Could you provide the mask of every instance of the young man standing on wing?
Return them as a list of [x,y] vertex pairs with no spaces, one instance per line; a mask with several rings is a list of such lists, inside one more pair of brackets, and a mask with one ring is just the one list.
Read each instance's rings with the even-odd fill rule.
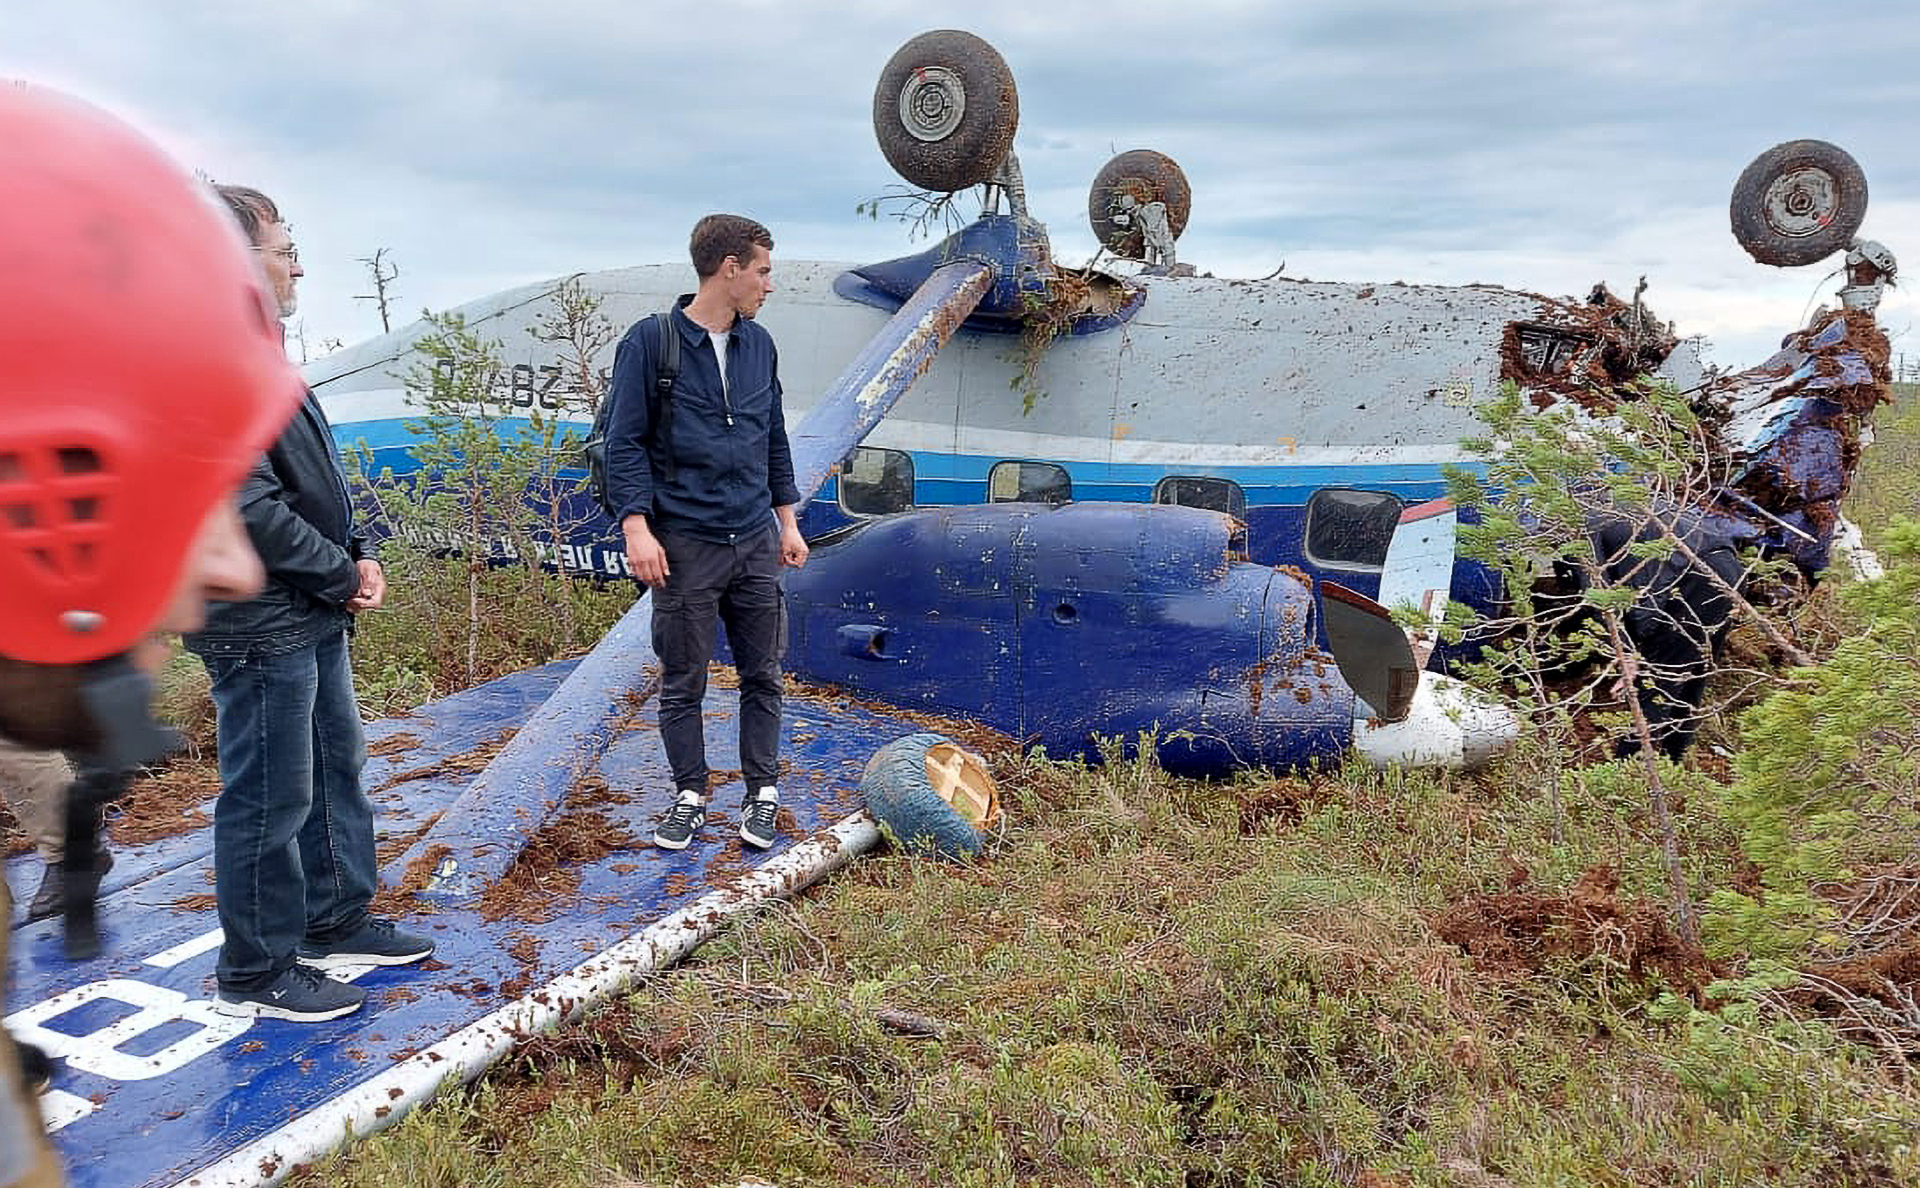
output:
[[[783,619],[779,567],[804,565],[809,552],[797,526],[798,491],[795,486],[773,340],[753,319],[771,291],[771,236],[761,224],[740,216],[716,213],[697,222],[689,244],[699,288],[665,315],[636,323],[618,345],[609,400],[614,401],[606,444],[609,495],[619,514],[629,567],[651,589],[653,643],[660,662],[659,731],[678,795],[653,837],[662,849],[685,849],[703,822],[709,787],[701,706],[718,622],[725,626],[739,678],[738,728],[744,792],[740,837],[748,844],[763,849],[775,842],[782,685],[780,658]],[[653,393],[664,333],[679,336],[680,365],[669,394]]]

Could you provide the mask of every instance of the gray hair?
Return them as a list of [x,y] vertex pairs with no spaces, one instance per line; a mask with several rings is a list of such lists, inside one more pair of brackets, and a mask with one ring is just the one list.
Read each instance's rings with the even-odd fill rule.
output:
[[261,230],[264,225],[283,221],[275,203],[261,191],[250,187],[218,184],[214,186],[215,192],[233,213],[251,244],[258,246],[261,241]]

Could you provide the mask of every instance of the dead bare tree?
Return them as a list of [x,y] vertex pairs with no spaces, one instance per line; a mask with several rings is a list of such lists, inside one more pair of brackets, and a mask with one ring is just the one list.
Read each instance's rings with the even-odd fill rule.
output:
[[[591,416],[606,396],[607,376],[599,367],[619,332],[601,310],[601,297],[582,284],[578,274],[565,279],[552,294],[551,306],[528,331],[532,340],[553,347],[561,380],[551,386],[553,415],[576,413]],[[569,538],[580,525],[569,519],[563,494],[556,483],[545,503],[548,534],[556,544]],[[570,599],[561,599],[558,612],[570,638],[574,631],[574,608]],[[582,439],[569,430],[551,438],[562,452],[571,453]],[[552,470],[557,470],[561,460],[556,458]]]
[[375,292],[371,294],[357,295],[356,300],[375,301],[382,323],[383,332],[391,332],[389,305],[392,296],[388,287],[400,274],[398,267],[385,259],[389,249],[383,247],[376,250],[372,256],[360,258],[360,262],[368,267]]

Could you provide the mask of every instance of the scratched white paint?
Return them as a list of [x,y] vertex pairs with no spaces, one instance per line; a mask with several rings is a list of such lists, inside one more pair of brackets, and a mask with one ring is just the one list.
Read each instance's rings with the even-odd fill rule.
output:
[[[1198,463],[1311,465],[1323,459],[1431,460],[1477,429],[1472,406],[1494,395],[1505,323],[1539,317],[1544,301],[1534,295],[1490,287],[1416,286],[1145,277],[1146,302],[1126,327],[1097,334],[1056,339],[1045,351],[1036,373],[1034,408],[1023,411],[1027,392],[1015,383],[1023,351],[1018,336],[960,331],[867,442],[894,448],[1098,462],[1161,461],[1173,456]],[[775,337],[791,422],[809,408],[891,315],[835,295],[831,286],[846,264],[781,261],[780,287],[758,317]],[[394,414],[402,376],[420,361],[409,347],[424,327],[418,323],[312,363],[306,370],[337,425]],[[471,327],[501,342],[506,363],[554,363],[552,348],[532,341],[526,330],[551,311],[551,284],[520,287],[461,307]],[[668,305],[692,280],[685,265],[653,265],[584,275],[581,282],[603,299],[602,313],[619,329]],[[1668,368],[1682,385],[1698,379],[1698,355],[1685,343]],[[611,346],[597,363],[611,366]]]

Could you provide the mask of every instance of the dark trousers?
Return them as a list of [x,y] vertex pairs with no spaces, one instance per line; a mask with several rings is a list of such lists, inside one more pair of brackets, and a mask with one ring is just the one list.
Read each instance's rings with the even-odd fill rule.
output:
[[664,587],[653,591],[652,636],[661,671],[658,720],[662,743],[676,788],[706,794],[708,771],[703,732],[702,704],[716,638],[715,620],[725,627],[739,680],[738,730],[742,776],[749,791],[777,783],[782,687],[780,644],[783,630],[778,538],[770,524],[766,531],[745,534],[735,543],[715,543],[667,531],[658,535],[667,556],[669,575]]
[[215,971],[220,986],[240,990],[259,989],[291,965],[301,939],[326,940],[356,928],[364,920],[378,880],[372,808],[359,783],[366,750],[352,685],[347,637],[341,631],[295,650],[205,656],[216,710],[221,792],[214,806],[215,896],[224,938]]

